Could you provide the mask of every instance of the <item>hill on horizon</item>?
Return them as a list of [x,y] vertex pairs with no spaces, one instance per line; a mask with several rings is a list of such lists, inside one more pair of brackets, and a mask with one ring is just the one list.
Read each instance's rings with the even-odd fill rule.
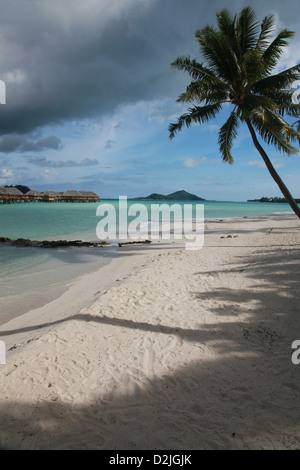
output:
[[186,200],[191,201],[204,201],[206,200],[202,198],[188,192],[184,190],[180,190],[175,192],[168,195],[164,195],[157,193],[153,193],[148,196],[144,197],[142,197],[132,198],[135,200],[167,200],[182,201]]

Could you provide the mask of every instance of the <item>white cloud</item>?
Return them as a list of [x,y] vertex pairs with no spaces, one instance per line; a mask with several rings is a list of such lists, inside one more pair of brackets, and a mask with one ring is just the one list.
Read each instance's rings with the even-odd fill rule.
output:
[[219,131],[220,127],[219,125],[213,124],[210,124],[200,127],[202,130],[206,132],[206,131],[213,132]]
[[58,175],[58,172],[55,170],[51,168],[52,169],[44,169],[40,171],[40,174],[43,179],[47,181],[50,180],[52,180],[52,178]]
[[5,185],[11,182],[11,181],[14,176],[12,170],[8,169],[2,169],[0,172],[0,185]]
[[265,165],[263,161],[256,160],[252,160],[247,163],[247,166],[255,166],[261,168],[265,168]]
[[[263,160],[259,161],[260,160],[251,160],[245,165],[254,167],[255,166],[259,168],[266,168],[266,166]],[[279,169],[285,166],[286,164],[287,163],[281,160],[275,159],[272,162],[273,165],[275,169]]]
[[286,164],[286,162],[277,160],[275,160],[272,162],[275,169],[279,169],[285,166]]
[[182,166],[188,168],[195,168],[199,166],[207,161],[207,157],[203,156],[205,157],[203,157],[199,159],[188,158],[186,159],[182,162]]
[[176,121],[178,116],[186,111],[186,106],[184,103],[180,103],[180,104],[168,99],[163,100],[154,100],[147,102],[142,102],[146,108],[147,113],[149,121],[155,120],[158,124],[162,124],[166,122]]
[[1,177],[4,178],[8,179],[13,178],[14,175],[13,174],[12,170],[2,169],[1,172]]
[[19,69],[14,69],[16,70],[7,71],[7,72],[3,74],[3,79],[5,82],[6,83],[12,83],[21,84],[25,82],[27,78],[26,74],[23,70]]

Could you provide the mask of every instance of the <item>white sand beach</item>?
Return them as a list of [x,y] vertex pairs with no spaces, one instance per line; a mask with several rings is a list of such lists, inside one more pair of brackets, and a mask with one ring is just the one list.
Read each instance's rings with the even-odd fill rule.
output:
[[0,339],[6,342],[7,350],[6,365],[0,365],[0,445],[8,449],[109,449],[128,450],[161,449],[300,449],[299,411],[300,367],[291,362],[293,340],[300,340],[300,224],[294,215],[207,221],[205,225],[205,245],[200,251],[185,251],[183,242],[154,242],[149,246],[124,246],[116,259],[96,272],[84,276],[58,299],[37,310],[29,312],[1,326]]

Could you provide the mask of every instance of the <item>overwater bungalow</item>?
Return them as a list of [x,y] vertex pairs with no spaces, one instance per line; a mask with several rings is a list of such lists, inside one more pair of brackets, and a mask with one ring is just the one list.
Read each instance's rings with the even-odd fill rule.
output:
[[65,202],[79,202],[80,196],[79,192],[75,190],[68,190],[64,192],[63,192],[61,196],[61,200]]
[[65,192],[61,195],[61,197],[62,201],[69,202],[94,202],[101,201],[99,197],[96,193],[88,191],[83,191],[69,190]]
[[55,202],[59,201],[59,200],[61,196],[58,192],[49,190],[51,191],[45,191],[42,195],[42,200],[45,202]]
[[7,195],[6,188],[2,187],[0,187],[0,199],[1,201],[5,200],[5,199]]
[[12,187],[0,187],[0,201],[3,203],[11,203],[20,202],[25,199],[23,193],[16,188]]
[[96,193],[88,191],[83,191],[69,190],[62,193],[59,193],[55,191],[45,191],[43,194],[36,190],[30,190],[24,194],[16,188],[12,187],[0,187],[0,203],[30,202],[96,202],[100,201],[100,197]]
[[88,191],[79,191],[80,196],[87,202],[95,202],[100,201],[100,199],[98,195],[94,192]]
[[39,191],[35,190],[31,190],[24,194],[25,200],[33,202],[37,202],[42,200],[42,195]]

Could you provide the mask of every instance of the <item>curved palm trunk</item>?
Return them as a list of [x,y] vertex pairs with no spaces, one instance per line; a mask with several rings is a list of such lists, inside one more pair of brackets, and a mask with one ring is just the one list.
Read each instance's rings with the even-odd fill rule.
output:
[[282,180],[276,171],[267,155],[264,150],[259,143],[252,125],[251,124],[249,119],[245,119],[250,132],[254,144],[256,148],[262,157],[272,177],[279,187],[282,193],[290,205],[294,212],[300,220],[300,209],[298,205],[287,188]]

